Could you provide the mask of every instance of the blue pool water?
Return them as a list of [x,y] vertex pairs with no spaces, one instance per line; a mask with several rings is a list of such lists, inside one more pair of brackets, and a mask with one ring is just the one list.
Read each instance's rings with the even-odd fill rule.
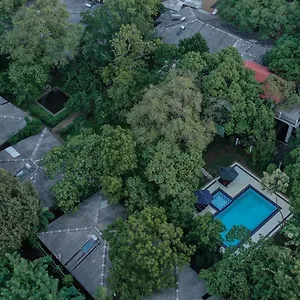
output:
[[213,199],[211,203],[218,209],[221,210],[227,206],[228,204],[232,202],[232,199],[226,196],[223,192],[219,191],[217,193],[213,195]]
[[261,195],[251,188],[248,188],[245,192],[240,195],[237,199],[222,211],[216,215],[216,219],[218,219],[225,225],[226,229],[221,235],[224,240],[224,244],[227,246],[232,245],[237,245],[239,242],[239,240],[229,241],[231,242],[225,240],[225,236],[228,231],[234,226],[241,225],[252,231],[256,228],[272,214],[276,210],[276,206],[267,200]]

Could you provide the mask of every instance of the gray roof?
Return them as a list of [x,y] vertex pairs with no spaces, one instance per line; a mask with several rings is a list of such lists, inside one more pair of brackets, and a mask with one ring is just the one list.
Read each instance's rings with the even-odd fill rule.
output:
[[177,288],[171,288],[160,291],[154,294],[150,297],[144,300],[178,300],[176,299],[183,300],[200,300],[207,292],[206,286],[204,281],[200,279],[197,273],[192,269],[188,266],[185,266],[179,274],[179,279],[178,292],[176,292]]
[[[155,21],[156,27],[156,32],[157,36],[162,38],[166,43],[173,44],[178,44],[181,39],[188,38],[199,32],[200,32],[205,39],[209,47],[211,53],[215,53],[229,46],[236,47],[244,60],[251,60],[260,63],[261,61],[261,56],[272,48],[272,41],[258,41],[255,34],[241,34],[231,26],[219,20],[217,16],[212,15],[200,9],[193,9],[189,7],[185,7],[177,12],[169,10],[164,13]],[[181,26],[185,26],[185,29],[181,29]],[[185,18],[182,22],[182,18]]]
[[[39,234],[39,238],[43,243],[92,296],[94,295],[98,287],[106,284],[110,263],[107,251],[107,244],[102,238],[102,231],[117,218],[125,218],[125,209],[120,205],[108,205],[106,199],[99,193],[97,193],[79,205],[79,210],[74,213],[69,212],[57,219],[48,226],[47,231]],[[98,240],[94,247],[89,252],[85,253],[82,249],[84,244],[93,237]]]
[[280,120],[281,120],[289,125],[291,125],[296,128],[299,127],[300,115],[300,108],[298,107],[290,108],[286,108],[284,107],[284,103],[282,104],[280,103],[275,106],[275,116]]
[[[79,23],[81,19],[80,13],[86,12],[91,10],[93,11],[94,10],[102,4],[96,3],[92,3],[91,1],[79,0],[59,0],[64,4],[65,4],[70,17],[69,18],[70,23]],[[86,7],[86,3],[94,5],[90,8]]]
[[25,118],[27,114],[0,96],[0,146],[6,142],[9,138],[15,134],[20,130],[25,127],[26,123]]
[[[0,167],[7,170],[15,176],[23,169],[24,176],[20,177],[22,181],[31,182],[34,186],[44,207],[50,207],[53,203],[53,199],[50,192],[51,188],[55,183],[55,180],[50,179],[46,176],[45,171],[41,166],[41,162],[47,153],[49,151],[55,146],[59,146],[60,143],[46,127],[41,133],[27,138],[17,143],[11,147],[5,149],[0,152]],[[29,169],[24,166],[28,163]]]

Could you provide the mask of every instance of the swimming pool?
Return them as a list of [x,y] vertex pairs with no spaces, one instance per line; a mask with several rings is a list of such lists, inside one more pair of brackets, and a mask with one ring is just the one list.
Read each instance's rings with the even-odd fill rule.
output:
[[[225,226],[226,230],[221,234],[223,239],[226,246],[235,245],[239,244],[239,240],[229,241],[231,242],[225,240],[225,236],[228,231],[234,226],[240,225],[244,226],[252,232],[256,229],[273,213],[277,210],[277,206],[258,192],[251,186],[246,188],[244,192],[243,192],[229,204],[227,202],[222,205],[228,205],[227,207],[215,216],[215,218],[220,220]],[[223,197],[224,201],[227,201],[228,196],[224,193],[222,191],[218,191],[215,195],[219,193],[223,194],[226,197]],[[221,201],[222,196],[219,194],[217,205],[222,206]],[[214,201],[211,203],[214,204]]]

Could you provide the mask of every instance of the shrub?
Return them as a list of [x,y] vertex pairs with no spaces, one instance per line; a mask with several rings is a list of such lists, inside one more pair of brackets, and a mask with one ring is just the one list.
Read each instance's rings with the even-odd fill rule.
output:
[[26,119],[25,119],[27,123],[26,126],[8,140],[9,143],[11,144],[15,144],[20,141],[30,136],[37,134],[41,131],[42,125],[41,121],[36,119],[34,119],[30,120],[27,116]]

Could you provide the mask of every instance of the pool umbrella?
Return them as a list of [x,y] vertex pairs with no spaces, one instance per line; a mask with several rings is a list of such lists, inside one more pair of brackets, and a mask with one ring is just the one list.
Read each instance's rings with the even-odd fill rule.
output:
[[206,205],[210,204],[213,198],[211,194],[208,190],[197,190],[195,193],[195,194],[197,197],[197,204],[200,205]]
[[237,171],[232,167],[221,167],[219,171],[219,175],[222,180],[227,181],[233,181],[238,175]]

